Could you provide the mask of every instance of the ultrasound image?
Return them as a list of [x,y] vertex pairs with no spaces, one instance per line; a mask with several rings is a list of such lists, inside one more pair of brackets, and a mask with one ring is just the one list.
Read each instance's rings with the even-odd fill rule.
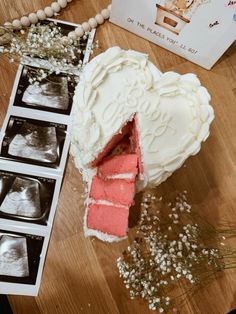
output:
[[13,183],[11,188],[5,197],[0,207],[0,211],[9,214],[18,216],[22,216],[32,218],[39,218],[42,214],[40,204],[39,184],[37,181],[16,177]]
[[40,126],[25,122],[20,130],[20,134],[16,134],[13,138],[9,146],[8,154],[15,156],[37,160],[48,163],[52,163],[56,162],[57,158],[57,144],[56,127],[46,127]]
[[23,95],[22,101],[26,103],[31,106],[37,106],[48,107],[56,109],[66,110],[68,108],[69,104],[68,82],[66,77],[54,77],[49,81],[42,82],[38,85],[33,84],[28,86],[25,91]]
[[54,179],[37,176],[31,176],[26,174],[10,172],[8,171],[0,170],[0,218],[5,219],[43,225],[47,225],[55,190],[56,180]]
[[34,235],[22,233],[11,232],[4,230],[0,230],[0,282],[7,282],[23,284],[29,284],[34,285],[37,279],[39,266],[41,258],[42,250],[44,241],[44,237],[38,235]]
[[28,254],[27,253],[27,241],[25,237],[20,237],[8,235],[0,235],[0,275],[8,276],[21,277],[25,277],[29,276]]
[[0,158],[31,164],[54,168],[59,168],[62,156],[67,133],[67,125],[65,124],[50,122],[28,118],[14,116],[10,116],[0,149]]

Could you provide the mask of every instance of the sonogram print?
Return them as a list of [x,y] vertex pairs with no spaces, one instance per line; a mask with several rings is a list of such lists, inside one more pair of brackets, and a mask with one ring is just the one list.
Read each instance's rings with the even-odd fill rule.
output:
[[0,282],[4,282],[35,285],[37,279],[39,267],[41,259],[44,240],[43,236],[22,233],[18,233],[10,231],[4,230],[0,230]]
[[31,84],[27,87],[23,94],[22,101],[31,106],[39,106],[52,108],[56,109],[67,110],[69,103],[68,83],[66,77],[55,77],[54,77],[47,81],[42,82],[37,85]]
[[10,144],[8,152],[11,155],[26,158],[37,160],[48,163],[54,163],[57,159],[57,144],[56,127],[48,127],[40,126],[25,122],[22,126],[20,133],[15,135]]
[[[51,73],[51,71],[44,69],[40,69],[36,67],[28,65],[23,65],[19,67],[20,75],[17,85],[13,106],[23,107],[30,108],[35,110],[46,111],[54,113],[66,115],[70,115],[72,107],[74,91],[79,79],[76,75],[69,75],[65,73]],[[44,76],[45,77],[35,82],[35,77],[41,70]]]
[[27,164],[31,164],[54,168],[58,168],[63,154],[67,134],[67,125],[61,123],[51,122],[15,116],[10,116],[5,131],[5,135],[2,142],[0,150],[0,158],[9,159],[7,160],[22,162]]
[[0,207],[0,211],[9,214],[18,216],[22,216],[30,218],[38,218],[42,215],[41,211],[40,200],[39,184],[36,180],[32,180],[18,177],[16,177],[13,183],[11,188],[5,197]]
[[28,174],[10,172],[8,171],[0,170],[0,219],[5,219],[43,225],[47,225],[54,196],[55,188],[57,183],[56,179],[37,176],[32,176]]
[[25,237],[21,237],[2,234],[0,234],[0,275],[8,276],[21,277],[25,277],[29,276],[28,256],[27,253],[27,241]]

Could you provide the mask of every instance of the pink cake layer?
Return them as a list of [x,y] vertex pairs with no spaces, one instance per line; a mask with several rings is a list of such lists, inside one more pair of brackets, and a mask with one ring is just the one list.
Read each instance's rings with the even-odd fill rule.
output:
[[133,202],[134,192],[134,183],[123,179],[110,179],[104,180],[98,177],[99,176],[94,176],[92,180],[92,182],[89,197],[95,200],[105,200],[111,202],[115,204],[119,204],[124,205],[131,206]]
[[138,156],[135,154],[128,154],[126,155],[117,155],[109,157],[108,158],[103,160],[103,161],[98,167],[98,175],[101,177],[106,177],[114,175],[123,174],[133,174],[133,181],[138,172],[137,164],[138,162]]
[[96,204],[88,204],[87,223],[88,228],[112,235],[122,237],[126,236],[127,227],[128,225],[128,221],[129,209],[127,208],[104,205]]

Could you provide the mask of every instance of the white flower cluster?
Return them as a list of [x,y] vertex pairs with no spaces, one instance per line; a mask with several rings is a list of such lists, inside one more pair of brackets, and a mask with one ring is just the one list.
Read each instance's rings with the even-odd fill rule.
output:
[[[51,70],[57,74],[61,72],[74,72],[81,69],[83,64],[83,56],[87,45],[88,33],[84,34],[83,38],[77,39],[73,39],[64,35],[64,31],[60,26],[50,21],[49,23],[32,25],[28,29],[15,30],[8,27],[0,29],[5,32],[4,36],[9,40],[0,41],[0,52],[9,58],[9,62],[13,62],[21,58],[34,58],[42,60],[47,60]],[[86,48],[93,52],[93,48],[98,48],[98,41],[94,45],[92,44]]]
[[142,209],[140,222],[137,233],[139,235],[123,254],[123,258],[118,258],[117,263],[120,275],[124,282],[125,286],[129,291],[131,298],[140,297],[148,301],[150,310],[157,310],[161,313],[172,308],[175,304],[169,294],[170,289],[180,281],[187,287],[190,286],[198,285],[204,277],[205,272],[213,269],[217,269],[219,265],[220,255],[217,248],[207,247],[207,236],[204,228],[194,221],[191,211],[191,207],[187,202],[186,191],[176,197],[173,206],[171,203],[164,205],[161,199],[148,193],[141,205]]

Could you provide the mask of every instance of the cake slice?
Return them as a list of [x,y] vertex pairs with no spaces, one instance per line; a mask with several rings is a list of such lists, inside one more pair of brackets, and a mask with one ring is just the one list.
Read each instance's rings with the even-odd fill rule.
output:
[[115,204],[122,205],[131,206],[133,202],[134,192],[134,183],[124,179],[110,179],[104,180],[98,177],[99,176],[94,176],[92,179],[91,190],[90,188],[89,198],[93,199],[94,200],[103,200],[114,203]]
[[109,235],[119,237],[125,237],[127,230],[128,226],[128,222],[129,208],[127,207],[120,207],[112,205],[96,204],[89,204],[87,214],[87,228]]

